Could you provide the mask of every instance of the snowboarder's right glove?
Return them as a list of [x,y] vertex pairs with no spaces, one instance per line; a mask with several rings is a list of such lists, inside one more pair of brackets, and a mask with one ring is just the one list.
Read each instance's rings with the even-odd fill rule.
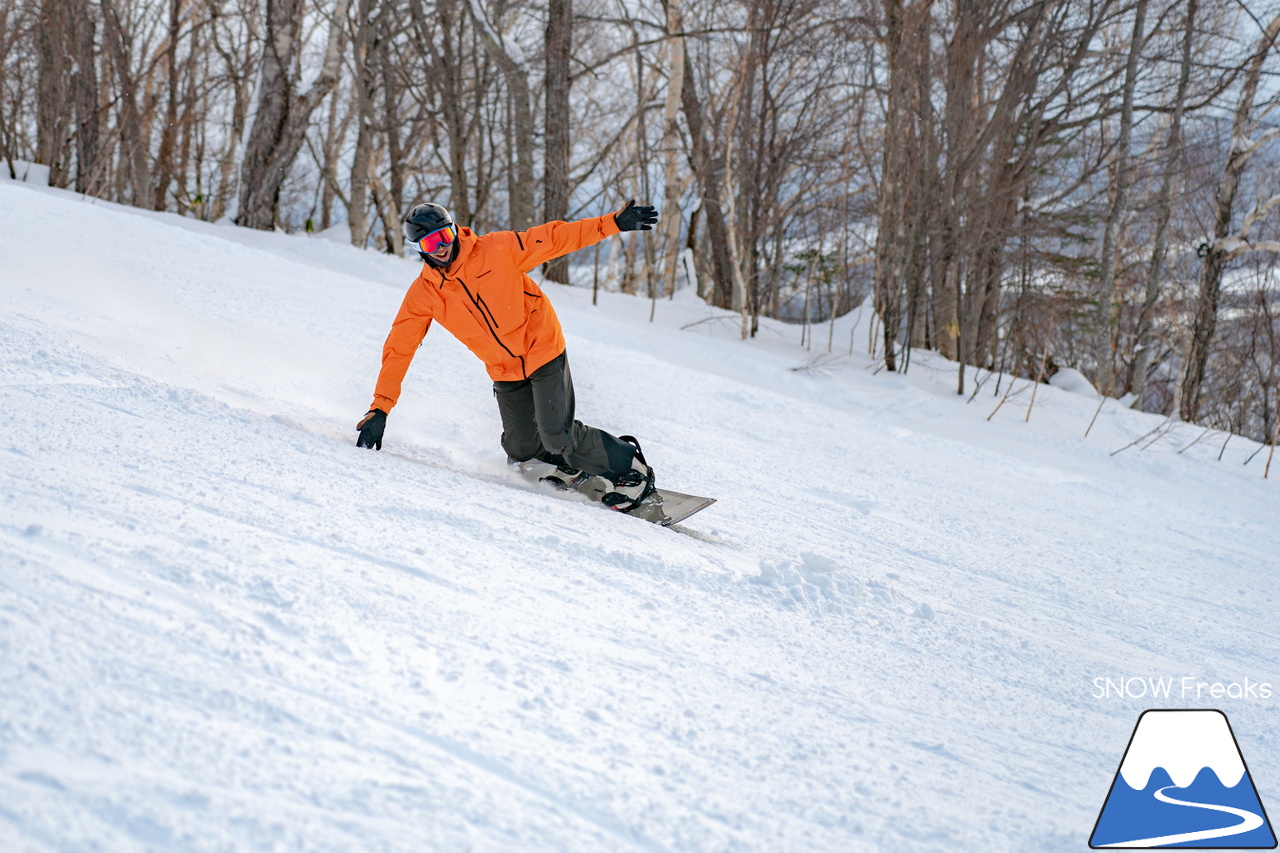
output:
[[658,215],[655,207],[646,205],[635,205],[635,199],[627,200],[623,208],[614,215],[615,221],[620,231],[652,230],[653,226],[658,220]]
[[359,436],[357,442],[357,447],[365,447],[381,451],[383,434],[385,429],[387,413],[377,408],[370,410],[358,423]]

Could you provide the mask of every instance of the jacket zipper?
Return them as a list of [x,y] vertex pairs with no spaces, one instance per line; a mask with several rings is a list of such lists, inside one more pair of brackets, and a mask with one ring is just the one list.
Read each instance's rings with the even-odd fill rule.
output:
[[492,321],[495,328],[499,327],[495,317],[487,304],[477,292],[476,299],[479,305]]
[[510,357],[519,359],[521,363],[522,377],[528,379],[525,360],[523,356],[516,356],[503,342],[497,333],[498,323],[492,316],[483,300],[472,293],[461,278],[456,278],[464,291],[478,310],[483,321],[494,339],[499,345]]

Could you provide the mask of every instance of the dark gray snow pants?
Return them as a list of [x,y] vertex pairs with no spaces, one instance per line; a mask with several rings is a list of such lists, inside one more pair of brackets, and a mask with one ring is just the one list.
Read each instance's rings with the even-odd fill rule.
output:
[[533,372],[527,379],[515,381],[494,381],[494,388],[503,426],[501,443],[509,458],[515,461],[527,461],[533,458],[607,477],[619,474],[631,468],[635,452],[633,446],[600,429],[585,425],[574,419],[575,402],[573,386],[566,353],[562,354]]

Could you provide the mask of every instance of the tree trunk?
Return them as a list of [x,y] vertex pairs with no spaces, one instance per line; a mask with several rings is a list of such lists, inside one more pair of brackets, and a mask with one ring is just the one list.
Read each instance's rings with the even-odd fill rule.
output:
[[105,41],[109,44],[120,90],[118,98],[120,109],[121,154],[129,175],[130,201],[137,206],[145,206],[149,198],[150,183],[149,140],[143,133],[143,124],[138,105],[138,94],[136,82],[131,76],[130,65],[131,59],[129,45],[113,0],[102,0]]
[[177,48],[181,10],[181,0],[170,0],[168,35],[165,51],[165,61],[167,97],[165,119],[161,129],[159,149],[155,165],[151,205],[154,210],[164,210],[170,184],[172,180],[173,159],[177,130],[178,92]]
[[[957,4],[954,31],[946,50],[945,97],[941,126],[940,152],[948,167],[934,178],[941,195],[931,218],[934,224],[931,230],[931,277],[935,287],[932,295],[933,341],[940,354],[961,363],[958,384],[959,392],[963,393],[963,358],[961,354],[960,333],[962,294],[962,259],[959,245],[960,217],[971,176],[970,171],[961,166],[969,147],[976,99],[973,95],[974,66],[980,46],[974,3]],[[937,160],[929,160],[930,171],[938,172]]]
[[402,89],[391,54],[392,34],[389,30],[390,16],[385,9],[379,16],[379,38],[378,63],[381,69],[384,113],[384,133],[386,138],[388,182],[385,194],[385,202],[382,206],[388,253],[398,255],[402,254],[404,239],[400,224],[404,209],[404,151],[401,139],[401,128],[404,123],[400,114],[400,106]]
[[929,6],[927,0],[908,8],[902,0],[886,0],[884,9],[886,48],[889,79],[884,134],[884,153],[877,216],[878,221],[873,279],[874,308],[882,320],[885,367],[891,371],[897,370],[896,351],[902,318],[903,299],[908,266],[916,248],[911,241],[913,217],[920,215],[910,202],[915,182],[913,177],[920,164],[913,140],[913,92],[919,85],[918,70],[912,56],[915,28],[911,26],[910,16]]
[[372,105],[375,83],[373,73],[373,53],[377,48],[373,17],[374,0],[358,0],[353,45],[352,113],[358,126],[350,176],[348,219],[351,243],[358,248],[366,248],[370,229],[369,190],[373,148]]
[[208,214],[208,220],[216,222],[223,219],[231,200],[237,193],[237,169],[239,162],[238,154],[243,143],[244,130],[251,98],[253,79],[252,53],[241,56],[233,40],[230,45],[224,46],[220,37],[220,30],[215,21],[210,29],[212,46],[224,61],[232,99],[230,127],[226,137],[225,148],[221,154],[218,183]]
[[278,214],[280,189],[301,146],[311,114],[337,83],[342,51],[343,27],[340,22],[346,16],[349,0],[338,0],[332,16],[324,61],[320,74],[306,93],[296,94],[302,45],[304,0],[266,0],[267,27],[263,53],[257,112],[244,155],[237,224],[262,230],[273,230]]
[[[569,63],[572,47],[572,27],[573,15],[572,0],[549,0],[545,45],[545,94],[544,221],[567,220],[570,194],[569,176],[570,162],[570,72]],[[563,256],[544,265],[543,273],[548,280],[568,284],[568,257]]]
[[1115,195],[1105,223],[1100,268],[1100,280],[1096,318],[1097,330],[1095,345],[1096,387],[1103,396],[1111,395],[1114,376],[1113,354],[1115,329],[1119,318],[1119,307],[1115,302],[1115,281],[1120,223],[1128,211],[1128,196],[1133,177],[1130,165],[1130,149],[1133,120],[1133,104],[1140,54],[1144,36],[1147,0],[1137,0],[1123,87],[1119,132],[1116,145],[1115,168]]
[[77,162],[75,188],[79,193],[98,194],[100,186],[99,142],[100,124],[98,104],[99,91],[95,57],[95,24],[86,0],[67,0],[71,21],[70,42],[66,47],[74,60],[76,68],[72,81],[74,91],[77,152]]
[[1241,173],[1255,149],[1248,138],[1249,125],[1260,78],[1266,58],[1280,30],[1280,14],[1267,26],[1247,67],[1240,98],[1234,118],[1231,137],[1231,148],[1216,195],[1213,233],[1204,251],[1193,331],[1183,377],[1179,416],[1184,420],[1193,421],[1198,416],[1203,382],[1210,344],[1215,330],[1223,269],[1227,260],[1227,250],[1222,244],[1230,233],[1233,207]]
[[400,227],[400,213],[393,197],[387,186],[375,172],[370,174],[369,181],[373,193],[375,205],[383,224],[384,233],[387,253],[399,256],[403,249],[403,234]]
[[471,202],[471,188],[469,184],[466,159],[469,133],[468,108],[463,102],[464,96],[461,77],[448,71],[457,67],[465,20],[454,6],[447,4],[438,5],[434,11],[440,26],[439,46],[424,24],[426,12],[420,0],[412,0],[411,7],[417,27],[419,49],[430,56],[428,69],[439,97],[439,116],[448,140],[448,167],[450,194],[447,206],[458,225],[474,226],[475,207]]
[[[733,182],[733,166],[734,142],[737,123],[743,100],[742,91],[733,91],[726,118],[724,166],[720,173],[722,197],[726,200],[726,240],[732,284],[731,308],[741,314],[742,320],[740,335],[744,341],[750,334],[750,301],[747,283],[745,279],[743,253],[738,238],[742,231],[737,210]],[[738,80],[750,79],[749,68],[746,73],[737,73]]]
[[680,204],[683,188],[679,168],[681,141],[678,120],[685,77],[685,50],[683,33],[682,0],[666,0],[669,59],[668,87],[664,107],[663,155],[664,159],[664,188],[665,194],[661,228],[662,238],[661,293],[674,294],[677,276],[677,261],[680,250],[679,237],[683,219]]
[[468,0],[467,7],[480,34],[482,42],[502,71],[506,80],[511,111],[511,122],[508,142],[515,160],[508,183],[509,191],[510,227],[514,230],[524,230],[532,225],[535,213],[534,196],[533,161],[534,125],[530,97],[528,75],[511,51],[505,40],[488,22],[479,6],[479,0]]
[[63,38],[70,28],[70,17],[80,11],[71,9],[63,0],[41,0],[36,24],[37,65],[36,118],[37,129],[36,162],[50,166],[49,186],[66,187],[69,174],[69,151],[66,141],[69,135],[69,119],[73,112],[68,85],[71,72]]
[[334,202],[340,191],[338,184],[337,171],[341,144],[346,135],[351,116],[350,110],[340,121],[338,117],[339,109],[339,100],[336,96],[331,99],[323,148],[323,159],[321,170],[320,230],[324,231],[331,227]]
[[724,209],[721,199],[721,176],[712,156],[710,145],[706,137],[702,107],[698,97],[692,65],[686,58],[683,67],[683,83],[681,87],[681,105],[690,131],[693,166],[701,195],[701,209],[705,215],[707,234],[705,254],[710,256],[712,275],[707,275],[706,298],[716,307],[729,308],[732,300],[733,282]]
[[1186,97],[1189,84],[1198,0],[1188,0],[1179,79],[1163,162],[1162,179],[1156,203],[1157,217],[1152,254],[1147,277],[1144,302],[1139,319],[1136,348],[1132,360],[1130,387],[1134,397],[1132,406],[1140,410],[1145,392],[1153,342],[1154,310],[1161,292],[1161,280],[1166,253],[1168,227],[1171,216],[1171,200],[1174,176],[1182,149],[1181,125]]

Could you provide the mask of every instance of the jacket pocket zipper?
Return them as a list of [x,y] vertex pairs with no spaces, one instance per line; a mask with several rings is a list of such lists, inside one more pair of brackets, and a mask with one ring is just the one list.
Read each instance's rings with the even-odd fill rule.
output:
[[527,379],[527,373],[524,356],[515,356],[497,334],[498,325],[496,319],[491,320],[492,316],[488,311],[487,306],[481,298],[471,292],[462,279],[458,278],[457,280],[474,305],[480,312],[481,318],[494,339],[499,345],[510,357],[519,359],[522,367],[522,375]]

